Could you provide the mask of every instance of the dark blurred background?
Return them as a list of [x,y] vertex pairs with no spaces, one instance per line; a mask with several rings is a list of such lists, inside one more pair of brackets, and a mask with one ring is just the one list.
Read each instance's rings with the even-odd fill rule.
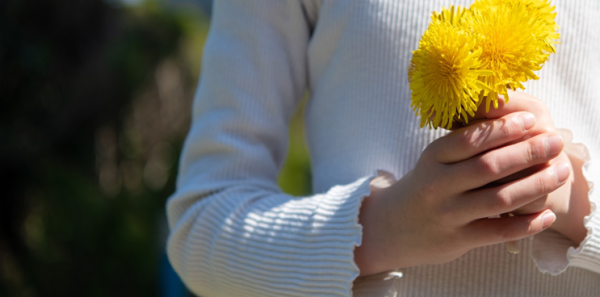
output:
[[[165,216],[165,201],[174,190],[179,152],[190,123],[190,106],[199,76],[202,51],[210,23],[211,1],[195,0],[164,1],[124,0],[1,0],[0,8],[0,296],[190,296],[171,269],[164,252],[168,229]],[[279,181],[284,191],[294,195],[304,195],[310,192],[309,158],[303,140],[302,117],[300,109],[292,121],[288,157]]]

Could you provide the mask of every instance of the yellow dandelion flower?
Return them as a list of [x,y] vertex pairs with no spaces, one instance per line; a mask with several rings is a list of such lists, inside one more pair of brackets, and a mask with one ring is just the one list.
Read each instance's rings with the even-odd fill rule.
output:
[[454,27],[459,27],[462,23],[462,17],[468,10],[460,6],[454,7],[456,6],[451,6],[450,9],[443,7],[441,12],[433,12],[431,17],[433,21],[439,20],[440,21],[450,23]]
[[516,89],[524,89],[523,83],[530,79],[538,80],[534,72],[541,69],[543,64],[554,49],[553,44],[558,37],[554,20],[553,7],[549,7],[549,2],[540,0],[478,0],[471,6],[470,11],[463,16],[463,26],[471,28],[475,34],[479,34],[484,37],[479,45],[482,49],[481,59],[483,68],[493,71],[493,75],[481,78],[493,90],[487,95],[486,110],[487,112],[491,101],[497,109],[497,94],[501,94],[508,100],[507,88]]
[[443,127],[450,128],[454,119],[468,121],[468,115],[473,116],[477,109],[478,103],[484,89],[491,90],[478,77],[492,74],[488,71],[481,70],[481,62],[479,58],[483,51],[477,44],[481,41],[478,36],[453,26],[451,21],[443,21],[448,17],[452,20],[455,13],[450,14],[442,12],[441,19],[434,16],[432,21],[419,43],[418,49],[414,51],[409,72],[409,78],[411,93],[411,106],[417,115],[421,115],[421,127],[427,125],[431,128]]
[[512,7],[518,4],[523,5],[530,15],[530,18],[534,20],[539,28],[532,32],[544,45],[543,50],[550,53],[555,53],[556,51],[554,44],[559,44],[557,40],[561,37],[557,31],[559,28],[555,21],[556,16],[555,7],[551,5],[550,0],[477,0],[472,4],[470,9],[475,10],[487,6],[507,5]]

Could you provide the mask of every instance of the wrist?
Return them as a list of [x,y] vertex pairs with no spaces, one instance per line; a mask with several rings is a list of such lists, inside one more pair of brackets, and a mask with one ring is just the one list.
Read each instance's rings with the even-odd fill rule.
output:
[[360,276],[371,275],[399,268],[420,265],[419,256],[407,249],[407,243],[412,241],[402,236],[404,229],[409,228],[407,223],[401,219],[409,216],[402,211],[406,209],[402,204],[403,199],[398,194],[406,183],[406,177],[410,175],[409,172],[404,178],[390,186],[383,188],[372,187],[371,194],[364,199],[360,209],[359,222],[362,226],[362,244],[354,249],[354,260],[360,271]]
[[371,195],[365,197],[362,203],[359,215],[359,223],[362,227],[362,236],[361,245],[356,247],[354,251],[354,260],[360,271],[360,276],[375,274],[386,270],[382,264],[382,254],[380,249],[386,249],[385,245],[381,241],[381,234],[385,219],[385,215],[381,210],[380,206],[383,202],[383,195],[384,189],[372,190]]
[[590,214],[591,210],[588,193],[589,189],[587,182],[583,174],[583,161],[576,158],[569,157],[572,172],[568,182],[562,187],[550,195],[565,195],[569,197],[568,204],[562,211],[558,210],[555,212],[557,216],[556,222],[550,227],[568,238],[578,245],[584,240],[587,235],[587,230],[584,225],[584,217]]

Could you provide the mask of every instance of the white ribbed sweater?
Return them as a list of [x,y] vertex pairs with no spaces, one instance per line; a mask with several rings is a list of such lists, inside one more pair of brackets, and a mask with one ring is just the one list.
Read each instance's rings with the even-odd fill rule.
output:
[[[404,276],[383,274],[354,280],[359,273],[353,262],[353,248],[361,242],[361,227],[357,223],[358,211],[377,169],[385,170],[400,178],[414,166],[423,148],[445,132],[421,129],[409,106],[407,71],[411,54],[430,20],[430,12],[452,4],[469,5],[471,1],[457,0],[402,1],[398,0],[228,0],[215,2],[211,28],[204,52],[202,77],[193,106],[193,121],[182,155],[177,190],[168,201],[168,216],[172,231],[168,244],[168,253],[172,264],[191,290],[203,296],[347,296],[354,292],[354,296],[600,296],[600,214],[585,219],[589,234],[580,248],[554,231],[546,231],[531,240],[522,240],[520,255],[507,255],[504,244],[479,248],[450,263],[399,269]],[[557,127],[571,129],[575,142],[585,143],[593,159],[600,157],[600,122],[597,116],[600,112],[600,44],[600,0],[554,0],[562,43],[539,74],[540,80],[529,83],[526,92],[546,101]],[[292,197],[282,193],[275,182],[286,152],[288,123],[306,87],[312,94],[305,112],[307,139],[311,157],[315,196]],[[586,178],[600,186],[600,167],[589,163],[586,168]],[[593,207],[600,201],[600,192],[592,190],[590,197]]]

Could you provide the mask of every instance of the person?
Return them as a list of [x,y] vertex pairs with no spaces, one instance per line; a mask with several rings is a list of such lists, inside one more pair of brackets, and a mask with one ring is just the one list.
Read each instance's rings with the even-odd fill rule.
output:
[[[539,73],[541,80],[528,83],[526,92],[510,93],[510,101],[487,113],[478,111],[477,121],[454,131],[421,129],[411,109],[407,73],[412,52],[429,23],[431,11],[454,5],[470,6],[469,0],[439,0],[419,1],[225,0],[214,3],[211,27],[203,55],[202,75],[193,106],[193,121],[182,153],[176,192],[169,198],[167,208],[171,232],[168,242],[168,256],[175,269],[192,291],[202,296],[597,296],[600,291],[600,216],[595,213],[600,196],[593,188],[600,180],[600,171],[592,161],[600,155],[599,121],[600,103],[595,87],[600,86],[600,42],[594,29],[600,27],[600,6],[596,0],[569,1],[555,0],[558,23],[561,27],[561,45]],[[311,92],[304,116],[312,169],[314,195],[292,198],[277,187],[277,175],[286,154],[288,123],[306,88]],[[504,242],[520,239],[520,254],[507,254]],[[515,212],[513,217],[499,216]]]

